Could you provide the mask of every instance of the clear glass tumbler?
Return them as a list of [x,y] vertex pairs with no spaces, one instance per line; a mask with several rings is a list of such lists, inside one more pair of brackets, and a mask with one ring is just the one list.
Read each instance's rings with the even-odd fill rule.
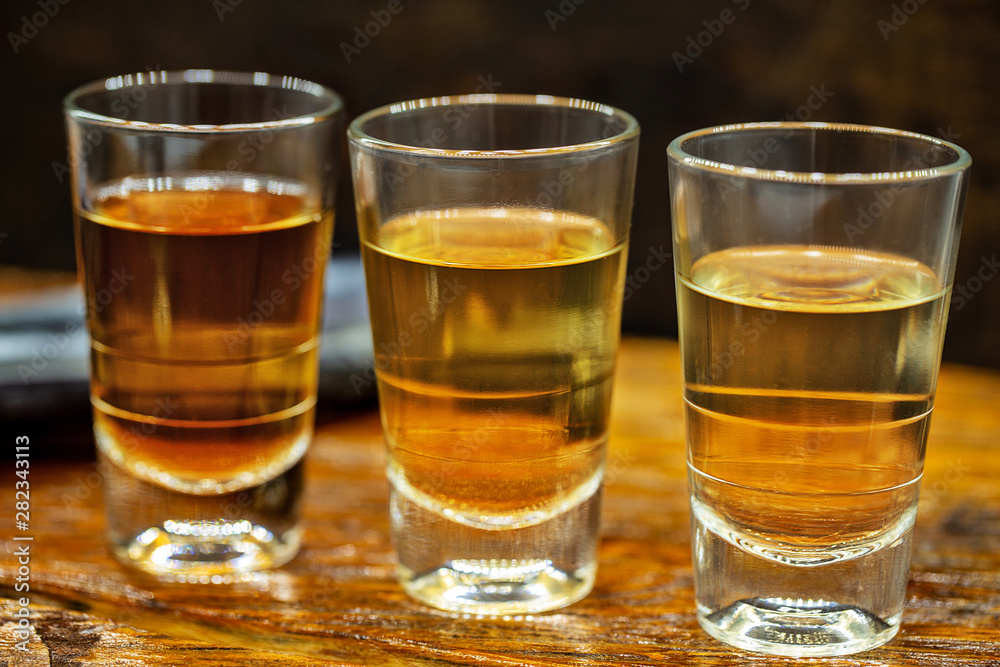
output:
[[299,546],[298,509],[302,491],[302,461],[312,436],[317,389],[319,329],[324,268],[331,241],[338,146],[344,130],[340,97],[314,82],[259,73],[189,70],[140,73],[93,82],[71,93],[64,101],[71,161],[78,267],[86,298],[91,347],[91,396],[110,546],[118,560],[155,574],[197,580],[277,566],[294,556]]
[[629,114],[600,104],[545,96],[477,95],[405,102],[368,112],[351,123],[348,135],[372,326],[381,414],[388,447],[388,476],[391,483],[391,523],[401,585],[416,599],[443,609],[488,614],[536,612],[565,606],[585,596],[593,586],[612,381],[618,340],[639,128]]
[[890,129],[817,123],[760,123],[703,129],[677,138],[668,148],[673,215],[676,279],[684,385],[697,616],[702,627],[719,640],[750,650],[793,656],[830,656],[862,651],[889,641],[897,632],[904,606],[913,526],[957,252],[970,157],[962,148],[938,139]]

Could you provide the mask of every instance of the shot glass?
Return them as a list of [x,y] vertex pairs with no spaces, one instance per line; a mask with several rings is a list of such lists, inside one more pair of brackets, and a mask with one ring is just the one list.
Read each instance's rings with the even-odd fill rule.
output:
[[756,123],[698,130],[675,139],[668,148],[686,424],[697,620],[716,639],[748,650],[792,656],[829,656],[858,652],[883,644],[896,634],[903,613],[919,487],[954,273],[970,158],[964,149],[939,139],[883,128],[817,123]]
[[71,160],[78,268],[85,295],[91,347],[91,397],[110,548],[120,561],[154,574],[201,581],[278,566],[293,557],[301,542],[298,515],[303,482],[303,458],[312,437],[317,390],[319,329],[324,268],[331,241],[338,146],[343,132],[342,102],[334,92],[312,82],[261,73],[191,70],[147,72],[99,80],[71,92],[64,104]]
[[368,291],[381,415],[388,448],[391,524],[401,586],[415,599],[441,609],[486,614],[538,612],[565,606],[585,596],[593,587],[613,373],[618,342],[639,129],[635,119],[623,111],[582,100],[522,95],[475,95],[410,101],[370,111],[351,123],[348,133],[363,260]]

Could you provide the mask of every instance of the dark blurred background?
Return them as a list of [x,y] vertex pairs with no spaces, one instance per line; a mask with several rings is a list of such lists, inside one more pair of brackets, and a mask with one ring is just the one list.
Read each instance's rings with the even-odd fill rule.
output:
[[[1000,203],[1000,136],[995,129],[1000,105],[1000,2],[985,0],[898,0],[810,3],[799,0],[715,0],[707,2],[615,2],[608,0],[489,1],[485,0],[378,0],[344,1],[180,0],[168,3],[67,0],[6,0],[1,8],[4,129],[0,165],[6,205],[0,220],[0,264],[73,269],[74,257],[61,98],[74,87],[97,78],[149,69],[221,68],[288,74],[327,84],[346,98],[350,115],[403,99],[472,92],[541,93],[590,99],[623,108],[638,117],[642,131],[630,264],[638,267],[654,249],[670,247],[670,219],[665,150],[672,137],[689,130],[723,123],[791,118],[881,125],[946,137],[970,151],[974,163],[955,285],[969,296],[953,303],[945,351],[946,360],[1000,366],[1000,263],[1000,228],[993,222]],[[626,304],[624,328],[629,332],[676,335],[673,283],[668,266],[640,286]],[[335,253],[356,252],[358,242],[348,176],[341,181]]]

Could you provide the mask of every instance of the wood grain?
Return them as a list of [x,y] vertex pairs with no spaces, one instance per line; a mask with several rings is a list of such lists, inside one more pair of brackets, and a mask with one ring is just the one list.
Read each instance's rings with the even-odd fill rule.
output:
[[[295,560],[280,570],[221,585],[159,582],[118,567],[104,549],[99,473],[88,460],[41,458],[31,467],[32,523],[31,597],[33,616],[32,654],[14,653],[11,643],[16,603],[0,600],[0,665],[168,665],[303,665],[321,660],[350,665],[792,665],[798,661],[746,653],[716,642],[701,631],[694,617],[678,352],[673,341],[631,338],[623,343],[617,380],[599,573],[595,590],[588,598],[560,612],[496,619],[440,612],[410,602],[394,582],[394,557],[388,536],[383,444],[375,411],[325,415],[310,455],[304,516],[305,548]],[[907,605],[900,636],[886,646],[854,657],[811,661],[831,665],[1000,665],[1000,373],[946,365],[941,375],[926,464]],[[12,543],[8,541],[0,571],[0,595],[17,599]],[[0,477],[0,498],[12,498],[13,465],[9,456]],[[58,450],[62,443],[32,439],[32,451]],[[5,520],[1,533],[6,540],[14,532]],[[5,448],[21,433],[4,433]]]

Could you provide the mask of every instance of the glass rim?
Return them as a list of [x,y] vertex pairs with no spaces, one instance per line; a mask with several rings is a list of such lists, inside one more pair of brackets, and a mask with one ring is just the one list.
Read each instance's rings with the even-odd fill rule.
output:
[[[103,78],[78,86],[63,98],[63,110],[66,117],[95,124],[137,131],[207,133],[255,131],[313,124],[331,118],[345,110],[343,98],[329,87],[300,78],[259,72],[207,69],[145,71]],[[288,90],[312,95],[323,103],[316,111],[284,118],[247,123],[193,124],[152,122],[112,116],[90,111],[79,104],[82,96],[155,86],[182,86],[211,84],[251,88],[255,87]]]
[[[913,132],[877,126],[845,123],[773,121],[745,123],[714,126],[687,132],[673,139],[666,150],[670,160],[699,170],[751,180],[820,184],[843,184],[902,183],[946,177],[965,171],[972,165],[971,155],[958,145],[943,139]],[[944,165],[896,171],[866,172],[818,172],[779,170],[731,164],[710,160],[693,155],[682,148],[683,143],[695,138],[715,134],[742,132],[788,131],[789,130],[829,131],[908,138],[933,146],[948,148],[955,154],[955,159]]]
[[[354,119],[348,127],[348,137],[350,142],[370,148],[397,153],[469,159],[526,158],[597,150],[628,141],[638,136],[640,129],[637,120],[629,113],[612,106],[580,99],[547,95],[479,93],[416,99],[382,106],[366,112]],[[624,121],[624,128],[610,137],[582,143],[541,148],[484,150],[435,148],[394,142],[375,137],[362,130],[363,125],[376,118],[436,107],[452,107],[481,104],[512,108],[520,107],[577,109]]]

